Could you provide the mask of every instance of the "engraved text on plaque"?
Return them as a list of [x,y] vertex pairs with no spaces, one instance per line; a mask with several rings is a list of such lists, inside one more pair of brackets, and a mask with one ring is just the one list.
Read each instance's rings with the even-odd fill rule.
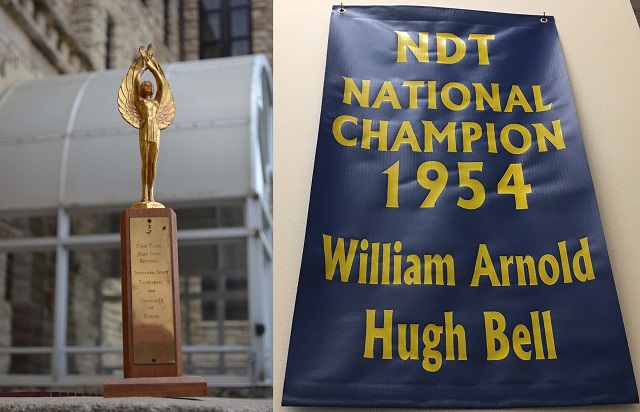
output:
[[147,218],[130,218],[131,281],[132,299],[131,305],[132,314],[133,364],[172,364],[176,362],[173,295],[170,233],[171,229],[168,217],[151,217]]

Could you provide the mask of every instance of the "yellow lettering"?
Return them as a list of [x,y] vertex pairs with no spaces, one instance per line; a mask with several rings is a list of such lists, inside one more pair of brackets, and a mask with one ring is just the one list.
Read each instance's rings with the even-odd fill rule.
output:
[[513,85],[508,98],[507,103],[504,110],[506,112],[512,112],[514,106],[518,106],[522,107],[525,112],[533,112],[533,111],[522,91],[518,85]]
[[447,152],[457,152],[456,145],[456,122],[448,122],[446,126],[440,132],[432,121],[427,121],[423,120],[422,122],[424,126],[424,152],[433,152],[433,143],[432,138],[435,138],[439,143],[443,143],[446,138],[447,140]]
[[359,120],[355,117],[346,115],[341,115],[335,119],[332,127],[333,135],[337,142],[344,146],[355,146],[357,143],[357,137],[350,139],[346,139],[342,133],[342,125],[347,122],[357,125]]
[[478,65],[490,65],[489,58],[487,41],[495,39],[495,35],[491,34],[470,34],[468,37],[469,40],[474,40],[477,42],[478,54]]
[[447,254],[443,257],[438,254],[433,255],[424,255],[424,284],[432,284],[433,280],[433,274],[432,267],[435,268],[435,285],[444,285],[444,269],[446,265],[447,279],[447,286],[455,286],[454,263],[453,257],[449,254]]
[[[574,255],[573,262],[573,268],[574,274],[577,279],[582,282],[595,279],[595,274],[593,268],[588,242],[588,237],[580,239],[581,249]],[[583,272],[582,267],[585,267]],[[580,263],[582,260],[582,266]]]
[[433,110],[437,109],[437,91],[436,87],[437,85],[436,81],[428,81],[427,83],[428,99],[428,104],[427,108],[429,109],[433,109]]
[[332,280],[334,276],[336,268],[339,264],[340,276],[342,282],[347,282],[349,278],[356,250],[359,241],[354,239],[350,240],[349,249],[348,253],[345,254],[344,238],[338,238],[335,249],[332,254],[332,237],[323,233],[323,240],[325,263],[325,276],[327,280]]
[[379,250],[380,242],[371,242],[371,258],[370,273],[369,284],[378,284],[379,260]]
[[535,354],[536,354],[535,359],[538,360],[545,359],[543,345],[541,335],[541,331],[539,317],[539,312],[537,311],[530,312],[532,324],[533,338],[534,342]]
[[[552,285],[556,283],[559,278],[560,270],[558,262],[556,258],[551,254],[544,254],[540,259],[538,263],[538,270],[539,276],[543,283],[547,285]],[[547,262],[551,269],[551,275],[548,274],[547,269]]]
[[366,332],[365,341],[364,358],[374,358],[374,347],[375,339],[382,339],[383,353],[382,359],[392,359],[392,349],[393,345],[392,338],[392,326],[393,310],[383,310],[384,316],[383,327],[375,327],[376,310],[368,309],[366,311]]
[[[528,129],[524,126],[520,124],[508,124],[500,131],[500,141],[502,145],[509,153],[514,154],[523,154],[530,148],[532,140],[531,135]],[[516,130],[522,137],[522,146],[518,147],[513,144],[510,139],[510,131]]]
[[379,121],[379,130],[372,130],[372,119],[363,119],[363,129],[362,142],[361,147],[364,149],[370,149],[370,142],[372,138],[378,139],[378,151],[387,151],[387,139],[388,121],[384,120]]
[[345,82],[343,97],[343,103],[351,105],[352,103],[352,96],[354,96],[361,107],[369,107],[369,102],[370,80],[361,80],[362,89],[359,89],[352,78],[342,76]]
[[391,243],[384,243],[383,246],[382,274],[381,277],[381,284],[386,284],[386,285],[390,284],[390,261]]
[[402,243],[399,241],[394,241],[394,252],[397,254],[394,254],[393,259],[394,270],[393,271],[393,284],[401,284],[401,279],[402,259],[402,255],[398,255],[402,249]]
[[442,326],[438,326],[433,324],[428,324],[423,331],[423,342],[426,346],[423,350],[423,360],[422,365],[423,369],[429,372],[435,372],[439,370],[442,364],[442,354],[435,348],[439,345],[443,328]]
[[480,139],[482,135],[482,130],[481,126],[477,123],[473,122],[462,122],[462,132],[463,152],[472,152],[472,142]]
[[509,268],[512,263],[513,263],[514,257],[512,256],[500,256],[500,261],[502,280],[502,286],[510,286],[510,279]]
[[563,136],[560,120],[552,120],[553,133],[550,132],[543,124],[539,123],[533,124],[536,132],[536,138],[538,143],[539,151],[542,152],[547,152],[547,148],[546,141],[547,140],[558,150],[565,149],[566,147]]
[[484,312],[485,331],[487,354],[487,360],[502,360],[509,354],[509,342],[507,337],[504,333],[506,326],[506,321],[503,315],[498,312]]
[[420,271],[421,264],[419,255],[412,254],[406,257],[407,263],[412,264],[404,271],[404,283],[408,285],[417,284],[421,284],[420,275],[421,269]]
[[416,44],[407,32],[395,31],[397,35],[397,62],[407,62],[407,49],[409,49],[416,58],[418,62],[429,62],[428,49],[428,32],[418,32],[418,44]]
[[478,250],[474,271],[472,278],[471,285],[469,286],[478,286],[479,284],[480,276],[488,276],[493,287],[500,286],[500,282],[499,280],[493,264],[486,244],[480,244]]
[[[442,87],[441,94],[441,99],[444,105],[449,109],[455,111],[459,111],[465,109],[470,103],[471,99],[471,95],[469,89],[463,84],[455,82],[449,82]],[[461,99],[460,103],[456,103],[452,101],[450,95],[451,89],[455,89],[459,91],[461,95]]]
[[499,87],[499,83],[491,83],[491,94],[487,91],[483,84],[479,83],[472,83],[475,90],[476,106],[476,111],[484,111],[485,107],[484,102],[488,103],[491,108],[494,112],[502,112],[501,105]]
[[401,109],[401,106],[397,97],[395,90],[391,81],[385,81],[382,86],[371,108],[380,108],[380,105],[384,102],[392,103],[391,104],[394,109]]
[[564,283],[572,283],[573,279],[571,277],[571,271],[569,263],[568,253],[567,252],[566,241],[562,241],[558,243],[562,272]]
[[[367,284],[367,272],[366,274],[368,263],[368,253],[360,253],[359,276],[358,283],[363,284]],[[363,239],[360,243],[361,250],[364,252],[368,249],[368,239]]]
[[453,326],[453,312],[444,312],[445,324],[445,332],[446,360],[455,360],[454,337],[457,339],[458,355],[458,360],[467,360],[466,345],[466,336],[464,327],[460,324]]
[[418,91],[418,87],[424,87],[424,81],[404,81],[402,84],[403,87],[409,87],[409,108],[414,109],[418,108],[418,97],[417,99]]
[[531,345],[531,336],[529,331],[525,325],[519,324],[514,328],[513,335],[513,346],[514,352],[519,359],[526,360],[531,360],[531,350],[523,350],[522,345]]
[[541,86],[539,85],[533,85],[532,88],[534,99],[535,108],[536,112],[541,112],[550,110],[552,106],[552,102],[545,105],[543,102],[541,90]]
[[[466,52],[466,45],[464,41],[457,36],[451,33],[436,33],[437,47],[437,62],[443,64],[454,64],[460,61],[464,56]],[[447,42],[452,42],[454,47],[454,51],[451,55],[447,55]]]
[[525,267],[529,277],[529,285],[538,285],[537,276],[534,259],[531,256],[527,255],[525,256],[516,256],[516,265],[518,277],[518,286],[526,286],[527,282],[525,274]]
[[551,315],[549,310],[542,312],[543,323],[545,331],[546,344],[547,344],[548,359],[557,359],[557,355],[556,351],[552,325],[551,319]]
[[486,123],[487,141],[487,148],[489,153],[497,153],[497,148],[495,130],[495,125],[492,123]]
[[410,336],[409,340],[410,344],[410,348],[407,351],[407,339],[406,334],[407,324],[398,324],[398,353],[399,357],[403,360],[411,359],[416,360],[419,358],[418,351],[418,324],[410,324]]
[[410,121],[403,121],[398,132],[396,136],[393,144],[390,150],[393,152],[399,150],[400,145],[405,144],[409,144],[413,152],[420,152],[421,150],[414,131],[411,125]]

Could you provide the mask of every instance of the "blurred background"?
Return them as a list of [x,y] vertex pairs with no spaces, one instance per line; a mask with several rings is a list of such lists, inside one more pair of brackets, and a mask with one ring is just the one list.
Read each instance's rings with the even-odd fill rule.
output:
[[272,381],[272,98],[271,79],[272,33],[272,0],[0,0],[0,390],[80,390],[100,392],[105,379],[123,377],[119,213],[140,199],[140,162],[137,130],[124,123],[116,108],[117,91],[126,71],[138,54],[138,47],[152,43],[157,61],[162,65],[175,97],[177,113],[172,125],[162,132],[155,191],[156,199],[177,213],[184,373],[205,377],[211,394],[233,396],[270,396]]

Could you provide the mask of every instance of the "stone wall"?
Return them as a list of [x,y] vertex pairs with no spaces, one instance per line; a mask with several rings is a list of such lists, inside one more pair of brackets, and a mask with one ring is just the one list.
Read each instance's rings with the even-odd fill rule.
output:
[[[60,73],[72,73],[80,71],[95,69],[90,60],[87,52],[76,37],[68,20],[61,12],[63,9],[62,2],[54,2],[30,0],[0,0],[0,5],[4,11],[19,27],[19,31],[28,36],[30,42],[37,50]],[[12,37],[14,32],[5,33]]]
[[184,46],[182,60],[195,60],[199,59],[199,5],[198,0],[183,0],[183,11],[184,15],[183,34]]
[[[137,56],[137,47],[151,43],[160,63],[180,60],[179,0],[168,0],[167,23],[165,27],[165,0],[109,0],[0,0],[0,92],[15,80],[109,68],[127,68]],[[197,59],[197,0],[183,0],[186,6],[195,3],[195,15],[186,19],[185,24],[195,17],[195,44],[189,45],[196,50],[196,55],[190,54],[186,57]],[[109,51],[111,58],[107,68],[107,26],[110,21],[112,27]]]
[[[157,59],[161,62],[173,61],[178,59],[178,0],[172,0],[168,1],[169,8],[167,30],[169,35],[165,44],[164,0],[147,0],[145,5],[141,0],[112,0],[108,1],[92,0],[59,0],[55,3],[71,24],[72,29],[81,45],[87,50],[94,69],[125,68],[129,66],[137,55],[137,50],[139,46],[152,43]],[[112,25],[112,38],[109,51],[112,57],[110,67],[106,67],[107,45],[107,26],[110,21]]]
[[271,67],[273,64],[273,14],[272,10],[273,6],[273,0],[252,0],[251,4],[252,10],[252,47],[253,53],[264,53],[268,57]]
[[37,78],[58,73],[58,71],[38,50],[33,44],[27,34],[23,32],[10,15],[2,8],[0,8],[0,92],[17,80],[29,78]]
[[[159,63],[165,63],[180,60],[193,60],[199,58],[199,0],[166,0],[168,8],[165,14],[165,0],[0,0],[0,92],[15,80],[84,71],[127,68],[137,56],[137,47],[152,43]],[[273,0],[252,0],[252,49],[254,53],[265,53],[272,64],[272,6]],[[111,25],[111,41],[107,41],[108,25]],[[182,5],[182,21],[180,14],[180,5]]]

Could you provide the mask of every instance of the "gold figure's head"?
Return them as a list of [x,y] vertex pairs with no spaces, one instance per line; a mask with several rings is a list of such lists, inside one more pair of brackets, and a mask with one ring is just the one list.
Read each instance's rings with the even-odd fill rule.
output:
[[152,82],[148,81],[143,81],[140,85],[140,96],[145,99],[151,99],[152,96],[154,91],[154,87]]

